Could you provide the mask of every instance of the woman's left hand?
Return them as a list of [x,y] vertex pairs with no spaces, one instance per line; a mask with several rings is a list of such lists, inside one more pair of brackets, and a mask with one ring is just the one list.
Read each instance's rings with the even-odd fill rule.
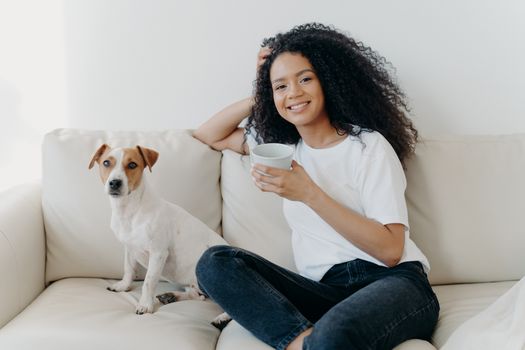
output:
[[299,201],[307,203],[315,197],[319,187],[314,183],[301,165],[293,160],[290,170],[275,168],[259,164],[253,165],[251,173],[253,179],[257,187],[264,192],[272,192],[282,197],[292,201]]

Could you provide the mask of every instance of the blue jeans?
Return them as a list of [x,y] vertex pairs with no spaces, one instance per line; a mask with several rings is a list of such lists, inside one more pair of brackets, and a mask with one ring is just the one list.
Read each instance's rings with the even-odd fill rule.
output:
[[304,339],[303,349],[391,349],[406,340],[414,338],[427,339],[431,337],[438,318],[439,306],[437,299],[431,288],[420,262],[406,262],[391,268],[384,267],[359,259],[335,265],[317,282],[274,264],[257,255],[242,249],[228,246],[213,246],[204,253],[197,264],[196,271],[201,290],[224,309],[231,317],[261,340],[278,350],[283,349],[304,330],[313,327],[312,333]]

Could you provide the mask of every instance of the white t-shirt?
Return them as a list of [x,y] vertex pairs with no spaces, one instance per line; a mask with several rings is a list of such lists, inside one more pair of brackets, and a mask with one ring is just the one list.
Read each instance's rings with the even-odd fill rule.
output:
[[[364,216],[384,224],[399,223],[405,225],[405,248],[400,262],[420,261],[428,272],[430,267],[427,259],[410,238],[407,209],[404,194],[406,186],[406,180],[402,166],[395,152],[389,143],[380,133],[363,131],[359,137],[349,136],[333,147],[318,149],[311,148],[301,140],[295,147],[294,159],[302,166],[314,182],[334,200]],[[385,264],[355,246],[337,232],[311,209],[301,202],[284,199],[283,204],[284,215],[292,230],[292,244],[296,266],[301,275],[317,281],[335,264],[360,259],[384,266]],[[253,145],[253,138],[248,143]]]

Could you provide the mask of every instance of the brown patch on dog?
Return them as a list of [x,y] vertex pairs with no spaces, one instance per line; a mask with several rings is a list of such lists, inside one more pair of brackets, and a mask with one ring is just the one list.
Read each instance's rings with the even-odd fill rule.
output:
[[123,151],[122,166],[126,175],[128,182],[128,187],[129,191],[133,191],[139,186],[146,163],[137,148],[124,148]]
[[[103,183],[105,183],[111,171],[115,167],[116,161],[115,157],[110,157],[109,154],[112,150],[111,147],[104,143],[95,153],[90,162],[88,169],[91,169],[94,165],[95,162],[97,162],[99,166],[99,174]],[[109,165],[107,167],[104,163],[107,161]]]
[[104,153],[109,152],[111,149],[111,147],[106,144],[104,144],[100,146],[94,154],[89,164],[88,169],[90,169],[93,167],[95,162],[100,163],[100,159]]
[[141,155],[151,173],[151,169],[156,162],[158,158],[159,154],[157,151],[137,145],[136,147]]
[[[116,165],[117,161],[116,160],[113,156],[108,156],[101,158],[101,159],[99,163],[99,172],[102,182],[105,184],[111,172]],[[106,162],[110,162],[105,164],[110,164],[107,166],[103,164]]]

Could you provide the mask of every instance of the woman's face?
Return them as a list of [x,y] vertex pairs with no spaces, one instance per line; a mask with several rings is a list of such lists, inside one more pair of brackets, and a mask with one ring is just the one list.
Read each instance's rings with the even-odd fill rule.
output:
[[287,52],[279,55],[274,61],[270,69],[270,78],[272,87],[274,102],[278,112],[284,119],[293,124],[298,128],[314,126],[321,122],[326,123],[328,116],[325,109],[324,94],[319,80],[309,60],[300,54]]

